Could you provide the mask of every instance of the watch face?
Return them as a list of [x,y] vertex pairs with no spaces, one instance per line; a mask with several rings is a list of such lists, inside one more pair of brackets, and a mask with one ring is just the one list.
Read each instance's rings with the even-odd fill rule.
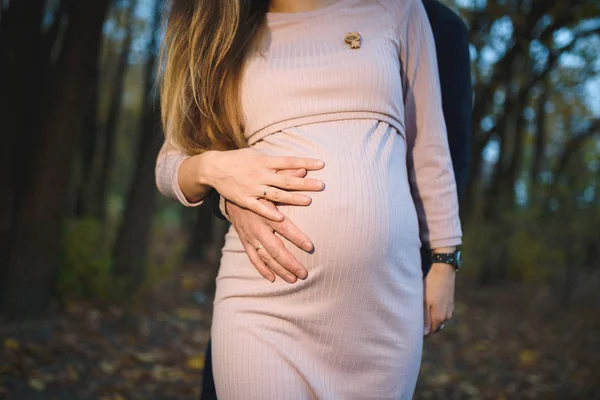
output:
[[456,264],[459,269],[462,265],[462,254],[460,250],[458,250],[455,252]]

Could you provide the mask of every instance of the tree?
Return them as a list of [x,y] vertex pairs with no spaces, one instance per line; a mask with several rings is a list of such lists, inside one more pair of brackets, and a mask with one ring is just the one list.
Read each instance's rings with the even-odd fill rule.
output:
[[[523,114],[531,104],[535,93],[540,91],[544,81],[558,68],[561,55],[572,51],[580,41],[598,34],[599,28],[595,25],[580,24],[583,19],[598,15],[600,8],[596,1],[584,0],[566,2],[555,0],[501,2],[496,0],[487,3],[485,8],[464,11],[471,24],[471,39],[478,57],[475,63],[475,104],[473,114],[472,174],[468,185],[464,209],[475,210],[474,204],[493,201],[499,193],[511,192],[522,165],[525,121]],[[499,161],[493,167],[495,172],[486,186],[492,189],[484,193],[480,192],[482,176],[484,150],[492,140],[496,141],[503,151],[509,151],[508,142],[512,143],[510,154],[500,154]],[[565,45],[556,44],[555,36],[556,32],[569,28],[573,33],[572,40]],[[491,64],[480,55],[485,52],[493,52],[500,55],[499,60]],[[538,164],[544,161],[538,157]]]
[[117,275],[125,278],[128,286],[132,289],[141,282],[144,276],[145,264],[151,232],[152,220],[156,206],[156,189],[154,179],[154,170],[156,158],[162,144],[162,131],[160,121],[159,103],[154,92],[154,73],[156,62],[156,53],[161,13],[163,5],[162,0],[155,0],[155,6],[152,27],[152,38],[149,43],[148,48],[149,57],[146,66],[144,81],[145,85],[143,108],[143,116],[138,155],[133,179],[128,194],[125,208],[115,244],[114,253],[114,270]]
[[90,201],[93,201],[92,214],[97,217],[102,219],[105,215],[105,206],[107,198],[108,184],[114,153],[114,148],[117,131],[117,126],[122,108],[122,102],[124,94],[124,86],[127,68],[129,60],[132,40],[133,36],[134,18],[133,14],[138,0],[130,0],[126,15],[127,19],[122,47],[115,73],[114,86],[112,90],[108,116],[106,122],[103,134],[104,144],[100,147],[100,151],[97,157],[97,165],[99,165],[99,172],[94,187],[93,193],[90,197]]
[[[93,75],[97,64],[103,23],[109,0],[98,0],[93,2],[68,2],[67,10],[68,22],[61,45],[61,50],[54,67],[50,73],[47,95],[43,100],[44,107],[40,110],[40,136],[37,155],[31,162],[31,178],[27,179],[22,200],[16,207],[12,233],[14,239],[9,250],[7,260],[7,284],[3,301],[3,311],[10,317],[25,316],[42,313],[49,302],[57,266],[57,259],[60,243],[60,233],[71,164],[79,137],[82,131],[84,103],[93,87]],[[35,120],[35,115],[26,115],[27,119]],[[24,2],[11,2],[10,5]]]

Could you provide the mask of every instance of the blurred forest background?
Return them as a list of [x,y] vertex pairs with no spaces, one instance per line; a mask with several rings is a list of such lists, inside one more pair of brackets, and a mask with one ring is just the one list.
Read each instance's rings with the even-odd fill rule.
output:
[[[0,171],[0,399],[196,399],[200,387],[216,272],[226,225],[213,217],[210,208],[187,209],[159,196],[154,183],[154,162],[162,141],[155,84],[155,70],[164,0],[0,0],[0,129],[2,136]],[[472,172],[461,210],[465,228],[465,266],[458,276],[456,316],[443,333],[427,340],[417,398],[564,399],[600,399],[600,338],[600,125],[600,3],[593,0],[446,0],[469,25],[474,89]]]

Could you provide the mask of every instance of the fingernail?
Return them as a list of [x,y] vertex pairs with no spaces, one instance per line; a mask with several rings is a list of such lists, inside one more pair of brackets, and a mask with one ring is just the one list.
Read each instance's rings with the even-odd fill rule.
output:
[[320,181],[316,184],[317,188],[322,189],[325,187],[325,183],[322,181]]
[[296,276],[289,274],[290,275],[286,275],[286,280],[290,283],[294,283],[296,280]]
[[424,335],[427,335],[429,332],[429,328],[426,327],[424,330]]
[[315,160],[314,163],[315,166],[320,167],[324,166],[324,161],[320,160]]
[[302,248],[307,251],[311,251],[312,249],[312,244],[309,242],[305,242],[302,244]]
[[303,199],[303,203],[307,205],[311,203],[311,199],[310,197],[306,197]]
[[303,270],[298,270],[296,274],[298,278],[303,279],[305,279],[307,276],[307,271]]

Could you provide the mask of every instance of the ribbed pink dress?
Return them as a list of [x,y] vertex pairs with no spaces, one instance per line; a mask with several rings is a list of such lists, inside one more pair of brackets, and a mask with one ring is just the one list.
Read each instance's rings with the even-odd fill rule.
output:
[[[344,0],[313,12],[268,15],[270,37],[263,55],[256,54],[247,62],[241,90],[248,143],[256,150],[273,155],[293,155],[320,158],[326,162],[325,168],[308,174],[327,183],[323,192],[310,192],[314,202],[308,207],[282,206],[278,208],[314,241],[315,253],[307,254],[286,241],[286,246],[308,270],[309,278],[291,285],[278,278],[273,284],[261,277],[250,262],[233,226],[227,233],[217,283],[212,330],[214,375],[219,399],[411,399],[420,366],[423,335],[423,287],[419,248],[422,243],[431,248],[461,244],[461,234],[456,193],[442,111],[434,44],[430,26],[420,0]],[[161,192],[189,206],[177,184],[177,168],[186,155],[165,145],[157,162],[157,183]],[[362,36],[360,49],[352,49],[344,41],[345,33],[356,31]]]

